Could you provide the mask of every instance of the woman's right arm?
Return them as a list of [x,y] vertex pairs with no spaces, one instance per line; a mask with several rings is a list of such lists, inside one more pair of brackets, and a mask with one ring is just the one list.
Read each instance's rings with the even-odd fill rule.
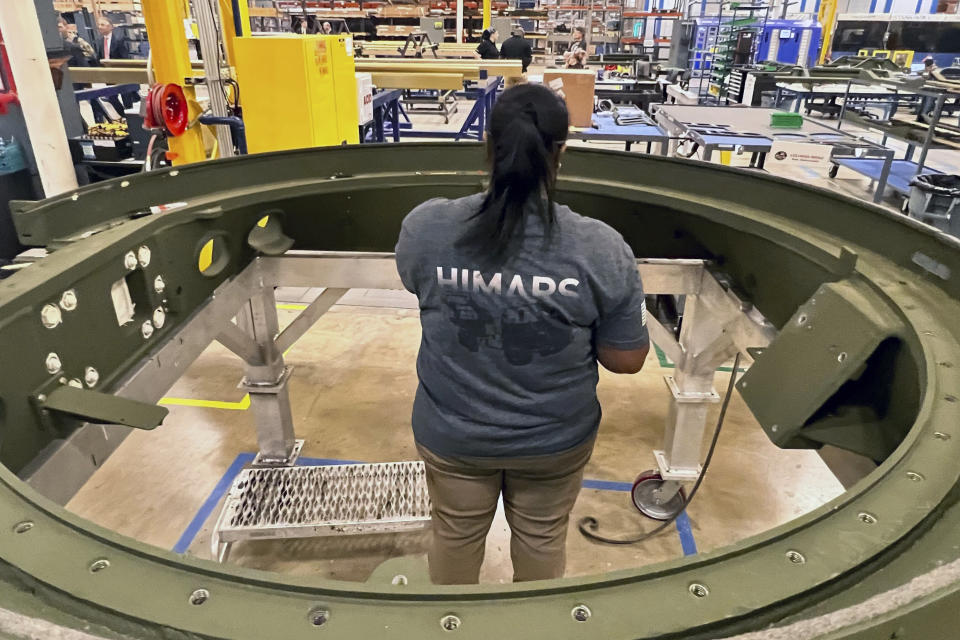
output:
[[642,369],[650,347],[649,337],[646,325],[646,305],[642,284],[632,250],[622,239],[618,238],[620,246],[615,252],[612,263],[606,266],[608,273],[600,279],[598,286],[602,287],[599,298],[600,312],[595,331],[597,359],[607,370],[619,374],[634,374]]

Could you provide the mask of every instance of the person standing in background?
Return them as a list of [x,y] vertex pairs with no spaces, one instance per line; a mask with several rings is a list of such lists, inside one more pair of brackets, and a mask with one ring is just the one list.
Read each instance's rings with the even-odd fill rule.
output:
[[585,39],[585,31],[584,27],[578,26],[573,29],[573,41],[568,51],[564,53],[564,59],[565,67],[570,68],[584,68],[586,60],[587,54]]
[[526,73],[529,65],[532,61],[532,46],[530,42],[524,38],[525,33],[524,29],[520,27],[516,27],[513,31],[512,36],[505,41],[501,47],[500,52],[500,58],[505,59],[514,59],[522,61],[522,72]]
[[127,44],[127,40],[120,31],[116,31],[112,22],[107,17],[100,17],[97,22],[97,26],[100,36],[96,41],[96,51],[98,59],[102,60],[119,59],[127,59],[131,58]]
[[93,47],[87,42],[69,29],[69,24],[62,16],[58,16],[58,29],[64,42],[65,48],[72,54],[68,66],[86,67],[96,63],[97,55]]
[[481,59],[496,59],[500,58],[500,53],[496,46],[497,34],[497,30],[492,27],[483,31],[482,39],[476,50],[476,55]]
[[[131,57],[127,39],[121,30],[116,30],[114,25],[106,16],[101,16],[96,23],[100,37],[95,41],[97,55],[100,61],[118,59],[130,59]],[[140,99],[138,92],[130,92],[120,95],[120,101],[124,109],[129,108]]]

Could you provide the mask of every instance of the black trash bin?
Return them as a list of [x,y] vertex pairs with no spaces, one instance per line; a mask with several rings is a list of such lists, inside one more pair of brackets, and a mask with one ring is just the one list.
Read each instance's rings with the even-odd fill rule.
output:
[[925,174],[916,176],[911,181],[911,187],[908,204],[909,215],[950,234],[960,237],[960,175],[938,174]]

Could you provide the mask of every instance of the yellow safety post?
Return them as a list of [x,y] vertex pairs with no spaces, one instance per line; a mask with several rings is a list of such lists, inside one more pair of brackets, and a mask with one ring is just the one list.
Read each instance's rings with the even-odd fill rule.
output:
[[836,27],[837,9],[837,0],[822,0],[818,14],[818,20],[822,27],[822,43],[818,60],[818,64],[824,64],[831,51],[833,35]]
[[[189,48],[184,29],[184,22],[187,16],[185,12],[183,3],[164,0],[142,0],[142,10],[151,46],[151,57],[155,81],[159,83],[174,83],[181,86],[188,101],[190,122],[200,116],[194,88],[185,84],[185,79],[193,76],[189,54]],[[169,138],[168,143],[173,156],[172,161],[174,165],[198,162],[207,159],[200,127],[192,127],[179,136]]]
[[[487,29],[490,27],[491,19],[491,10],[492,0],[482,0],[483,4],[482,7],[482,21],[483,29]],[[510,34],[505,34],[501,37],[506,37]]]

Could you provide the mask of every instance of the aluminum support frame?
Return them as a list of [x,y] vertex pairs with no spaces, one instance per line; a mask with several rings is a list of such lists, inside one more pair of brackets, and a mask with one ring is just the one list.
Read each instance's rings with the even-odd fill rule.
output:
[[735,293],[706,268],[701,267],[696,290],[687,292],[679,340],[675,339],[655,318],[647,318],[652,339],[675,363],[675,373],[664,377],[671,399],[664,432],[663,448],[653,451],[661,477],[665,482],[661,491],[661,501],[667,501],[679,490],[681,483],[696,481],[702,471],[700,461],[710,405],[721,401],[713,386],[716,369],[739,352],[749,355],[748,349],[766,347],[776,335],[774,327],[749,305],[741,301]]

